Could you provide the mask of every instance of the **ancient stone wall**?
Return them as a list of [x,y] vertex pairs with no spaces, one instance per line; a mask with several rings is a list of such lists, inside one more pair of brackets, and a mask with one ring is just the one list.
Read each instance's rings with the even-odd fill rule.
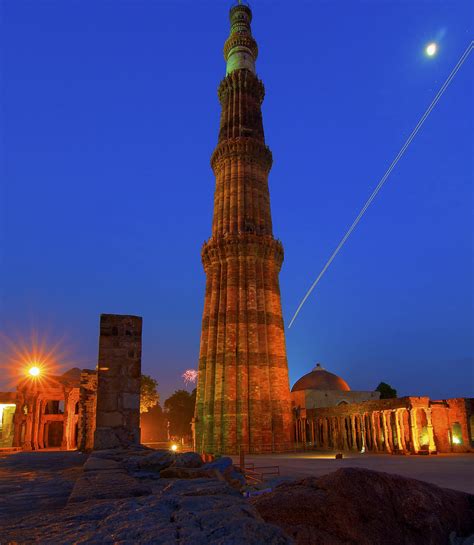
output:
[[298,443],[315,448],[400,453],[471,452],[473,444],[469,428],[473,404],[470,399],[463,398],[438,401],[432,401],[427,397],[405,397],[401,398],[376,400],[331,407],[308,409],[301,407],[295,411],[295,435]]
[[82,370],[80,382],[79,405],[78,438],[78,450],[87,451],[92,449],[94,445],[94,434],[96,426],[97,381],[97,371],[87,370]]
[[94,449],[103,449],[140,443],[140,391],[142,318],[137,316],[102,314],[100,321],[96,426],[94,437]]
[[464,398],[457,398],[438,401],[433,401],[431,405],[433,425],[436,444],[439,445],[439,450],[443,452],[464,452],[471,447],[473,438],[470,432],[470,418],[472,415],[471,405],[473,400]]
[[356,404],[371,400],[378,400],[380,396],[380,392],[376,391],[354,391],[322,390],[309,389],[305,390],[299,390],[291,393],[292,401],[294,406],[301,405],[301,396],[294,395],[303,392],[304,396],[304,405],[307,409],[312,408],[332,407],[341,404]]

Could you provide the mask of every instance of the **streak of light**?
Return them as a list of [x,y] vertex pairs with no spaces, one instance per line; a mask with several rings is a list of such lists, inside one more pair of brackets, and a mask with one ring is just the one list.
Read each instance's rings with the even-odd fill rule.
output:
[[468,57],[474,47],[474,41],[471,42],[466,49],[449,75],[446,79],[429,106],[405,142],[403,146],[385,173],[365,204],[340,242],[307,292],[299,305],[288,326],[290,329],[304,304],[331,264],[359,222],[374,199],[405,152],[431,112],[436,105],[455,76]]

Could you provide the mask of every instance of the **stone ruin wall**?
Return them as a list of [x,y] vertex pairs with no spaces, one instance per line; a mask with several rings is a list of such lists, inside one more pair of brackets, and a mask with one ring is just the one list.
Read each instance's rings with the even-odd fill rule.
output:
[[[330,407],[303,410],[296,423],[298,435],[298,426],[309,422],[313,425],[322,422],[325,427],[331,427],[337,447],[344,450],[347,448],[343,423],[345,419],[353,424],[355,435],[365,434],[364,427],[374,426],[374,433],[369,433],[373,446],[369,450],[392,452],[396,450],[418,452],[423,449],[419,441],[419,435],[424,428],[429,435],[429,451],[448,452],[468,452],[474,449],[474,400],[470,398],[461,398],[433,401],[428,397],[414,397],[408,397],[368,401],[361,403],[348,404]],[[459,423],[461,431],[459,444],[453,443],[453,427],[454,423]],[[387,445],[381,446],[375,436],[384,429],[388,437]],[[395,432],[399,437],[393,442],[392,421]],[[380,415],[382,423],[378,424]],[[301,400],[295,397],[295,401]],[[374,425],[374,414],[376,425]]]
[[97,381],[97,371],[87,370],[82,370],[80,382],[79,404],[78,441],[78,449],[82,451],[88,451],[92,450],[94,443],[94,434],[96,426]]
[[100,321],[99,353],[98,364],[96,427],[94,435],[94,449],[104,449],[140,443],[140,410],[141,354],[142,318],[137,316],[102,314]]
[[[464,452],[474,445],[474,422],[470,423],[474,418],[474,399],[470,398],[457,398],[431,402],[431,407],[433,426],[436,443],[440,452]],[[457,423],[461,426],[462,441],[459,445],[452,442],[452,434],[453,426]]]

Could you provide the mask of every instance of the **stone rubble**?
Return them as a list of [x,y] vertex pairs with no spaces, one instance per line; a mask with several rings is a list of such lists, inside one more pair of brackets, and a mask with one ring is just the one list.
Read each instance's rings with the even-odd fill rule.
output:
[[[64,508],[56,511],[36,513],[10,525],[6,524],[0,531],[0,542],[12,542],[33,544],[62,545],[76,544],[159,545],[231,545],[250,544],[288,545],[293,542],[279,528],[264,522],[256,510],[242,495],[232,476],[236,471],[229,459],[220,459],[205,465],[196,453],[173,454],[168,451],[154,451],[141,447],[125,449],[111,449],[93,452],[88,458]],[[168,470],[179,472],[202,472],[201,476],[181,478],[164,478],[163,473]]]

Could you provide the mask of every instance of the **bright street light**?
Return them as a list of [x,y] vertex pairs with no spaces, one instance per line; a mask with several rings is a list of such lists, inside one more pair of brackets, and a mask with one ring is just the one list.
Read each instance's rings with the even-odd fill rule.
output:
[[33,377],[37,377],[40,375],[41,371],[41,369],[37,366],[33,366],[29,368],[28,373]]

